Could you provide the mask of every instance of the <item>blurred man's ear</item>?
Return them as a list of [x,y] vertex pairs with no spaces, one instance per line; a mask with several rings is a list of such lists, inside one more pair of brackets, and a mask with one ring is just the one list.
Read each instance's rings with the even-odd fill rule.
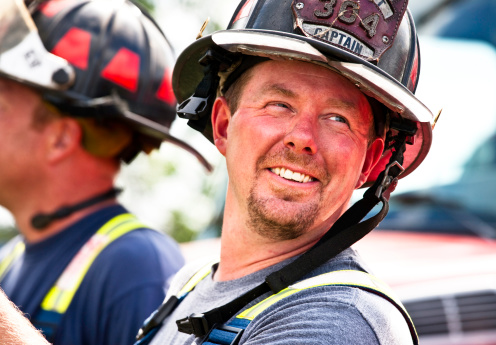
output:
[[81,127],[75,119],[68,117],[60,117],[46,125],[44,131],[47,139],[46,141],[47,157],[50,163],[55,163],[63,159],[74,152],[80,145],[82,136],[82,131]]

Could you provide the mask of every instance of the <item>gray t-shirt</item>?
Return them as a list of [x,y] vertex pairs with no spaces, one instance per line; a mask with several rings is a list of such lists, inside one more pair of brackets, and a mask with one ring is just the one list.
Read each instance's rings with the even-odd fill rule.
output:
[[[255,318],[246,329],[239,343],[241,345],[301,345],[322,344],[345,345],[355,344],[372,345],[379,344],[384,345],[413,344],[406,321],[395,306],[383,298],[376,295],[357,288],[338,286],[323,286],[304,290],[285,298],[269,307]],[[235,280],[219,282],[212,280],[212,274],[203,279],[166,320],[151,343],[153,345],[188,345],[201,344],[200,340],[191,335],[178,332],[175,321],[195,313],[202,313],[227,303],[263,282],[267,275],[281,268],[296,258],[292,258],[273,266]],[[309,274],[306,278],[337,270],[359,270],[367,272],[361,260],[353,249],[348,249]],[[197,262],[187,266],[178,273],[171,286],[170,293],[176,294],[201,266]],[[268,293],[252,302],[248,307],[267,297]]]

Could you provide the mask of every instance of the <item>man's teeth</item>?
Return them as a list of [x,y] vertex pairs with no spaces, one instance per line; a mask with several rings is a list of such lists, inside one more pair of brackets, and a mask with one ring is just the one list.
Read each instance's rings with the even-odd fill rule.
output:
[[310,176],[300,173],[291,171],[291,170],[283,168],[271,168],[271,171],[279,176],[289,180],[292,180],[303,183],[309,182],[314,180]]

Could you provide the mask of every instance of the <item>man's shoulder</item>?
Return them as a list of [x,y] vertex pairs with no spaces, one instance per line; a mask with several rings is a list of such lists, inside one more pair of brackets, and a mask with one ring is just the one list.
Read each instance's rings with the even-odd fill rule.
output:
[[[194,260],[189,262],[180,269],[174,277],[174,278],[171,282],[170,288],[167,295],[177,295],[195,275],[196,275],[201,274],[198,280],[195,282],[197,283],[207,276],[211,275],[211,270],[214,264],[218,262],[218,258],[211,256],[213,257],[208,257]],[[201,275],[202,271],[205,273]]]
[[[315,340],[322,339],[325,343],[340,344],[411,344],[411,338],[407,323],[397,307],[379,294],[368,291],[359,286],[368,284],[375,286],[378,279],[368,274],[366,267],[357,253],[351,249],[347,249],[336,257],[314,270],[303,279],[289,287],[290,292],[282,292],[283,298],[273,297],[274,303],[268,302],[268,307],[255,317],[246,330],[243,344],[254,344],[262,341],[268,344],[278,344],[281,332],[294,339],[291,343],[298,344],[307,344],[310,339]],[[262,309],[258,304],[258,312]]]
[[[119,205],[114,205],[93,216],[100,217],[102,224],[100,228],[93,229],[93,233],[99,232],[105,227],[110,226],[110,234],[113,239],[100,254],[99,258],[106,258],[115,256],[132,259],[139,260],[149,259],[154,257],[162,259],[164,255],[169,259],[176,257],[182,258],[179,247],[175,241],[166,234],[154,229]],[[114,236],[111,234],[122,232],[122,236]]]
[[177,243],[168,236],[145,225],[141,225],[136,228],[111,241],[98,255],[95,259],[88,274],[95,273],[95,276],[105,276],[107,280],[127,281],[131,284],[137,284],[138,281],[143,284],[148,282],[155,281],[164,283],[183,266],[184,260]]
[[[325,339],[325,343],[340,344],[411,344],[411,339],[408,327],[400,312],[387,300],[372,293],[350,286],[323,285],[301,290],[294,294],[284,298],[275,303],[257,316],[246,330],[247,344],[254,344],[265,336],[268,344],[278,344],[277,340],[282,331],[286,336],[295,337],[295,344],[305,344],[309,340]],[[273,343],[267,340],[274,339]]]
[[109,262],[113,266],[112,269],[116,269],[115,265],[126,267],[129,269],[136,268],[137,271],[155,270],[156,275],[160,273],[156,270],[163,268],[167,269],[174,268],[175,273],[184,263],[184,259],[177,244],[169,237],[149,228],[142,228],[130,232],[122,236],[111,243],[98,255],[97,260],[102,264]]

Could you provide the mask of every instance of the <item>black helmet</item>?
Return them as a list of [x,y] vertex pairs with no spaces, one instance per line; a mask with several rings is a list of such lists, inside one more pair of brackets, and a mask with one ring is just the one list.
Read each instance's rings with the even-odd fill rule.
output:
[[[40,90],[44,99],[64,113],[79,118],[91,119],[89,123],[105,124],[122,123],[130,134],[123,151],[117,153],[121,159],[129,161],[141,150],[147,152],[159,146],[163,140],[168,140],[194,153],[200,155],[183,142],[169,135],[169,129],[175,117],[176,102],[171,85],[171,76],[174,59],[171,47],[159,27],[145,11],[128,0],[26,0],[32,20],[22,0],[1,0],[6,3],[3,11],[12,22],[6,21],[7,32],[0,36],[1,47],[7,50],[5,42],[22,47],[20,36],[39,36],[46,51],[42,54],[60,65],[50,68],[49,64],[40,63],[37,69],[45,75],[45,79],[33,78],[34,70],[24,73],[27,69],[20,66],[6,70],[0,65],[0,74],[30,85]],[[32,50],[34,40],[27,40],[23,45]],[[0,61],[5,54],[0,50]],[[25,29],[19,31],[19,24]]]
[[340,73],[351,81],[384,111],[374,111],[376,119],[384,119],[381,126],[387,133],[385,152],[364,186],[370,185],[386,167],[391,156],[390,143],[394,141],[398,132],[406,133],[409,146],[404,155],[402,178],[406,176],[422,162],[429,150],[432,138],[431,122],[433,113],[414,96],[420,68],[420,61],[418,41],[412,17],[407,8],[407,0],[390,1],[386,0],[363,1],[353,0],[241,0],[226,30],[219,31],[198,40],[185,49],[177,60],[173,76],[173,89],[180,104],[178,114],[191,120],[187,123],[211,140],[211,126],[209,118],[212,102],[217,92],[221,92],[223,82],[216,74],[241,74],[245,61],[254,61],[251,56],[275,59],[293,59],[319,64]]

